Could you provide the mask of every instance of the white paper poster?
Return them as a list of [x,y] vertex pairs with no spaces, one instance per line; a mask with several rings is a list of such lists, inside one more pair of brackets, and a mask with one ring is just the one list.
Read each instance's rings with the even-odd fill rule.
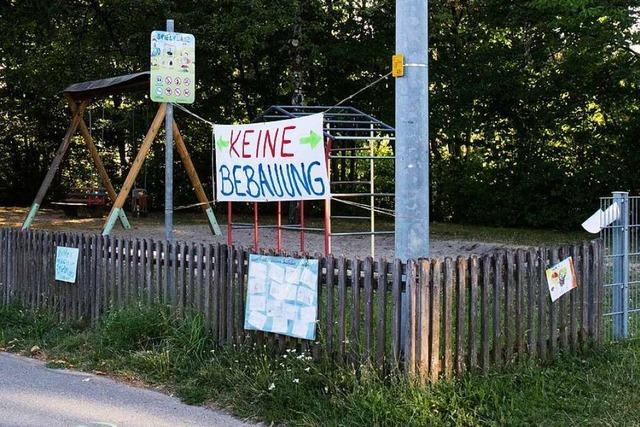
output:
[[71,283],[75,283],[76,279],[77,267],[79,251],[78,248],[66,247],[57,246],[56,250],[55,271],[55,280]]
[[318,261],[314,260],[267,256],[250,254],[245,319],[245,329],[260,330],[311,340],[315,339],[317,311],[318,304],[317,295]]
[[546,270],[547,281],[551,298],[554,302],[563,295],[578,286],[575,270],[572,257],[570,257]]
[[238,201],[257,202],[325,199],[330,197],[330,183],[328,179],[323,129],[323,113],[299,118],[242,125],[215,125],[216,181],[217,201]]

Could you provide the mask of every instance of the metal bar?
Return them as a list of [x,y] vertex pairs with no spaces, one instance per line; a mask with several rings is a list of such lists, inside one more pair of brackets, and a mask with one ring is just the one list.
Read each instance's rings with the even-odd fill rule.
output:
[[282,218],[281,220],[282,212],[282,204],[279,200],[277,203],[277,216],[276,235],[277,233],[276,245],[277,251],[279,252],[281,251],[282,239]]
[[[324,248],[325,256],[328,256],[331,252],[331,198],[326,198],[324,204],[324,216],[323,220],[324,224]],[[329,160],[329,153],[331,149],[332,141],[329,139],[327,139],[325,149],[325,159],[327,170],[327,176],[330,177],[331,175],[331,164]]]
[[382,231],[368,232],[364,231],[362,232],[343,232],[331,233],[331,236],[347,236],[366,235],[390,235],[395,234],[395,231]]
[[[403,55],[408,63],[425,64],[425,67],[413,67],[404,69],[404,76],[395,79],[395,110],[396,136],[395,191],[396,195],[395,228],[395,257],[405,262],[411,259],[428,257],[430,252],[429,231],[429,129],[428,84],[428,0],[407,0],[396,2],[396,52]],[[407,293],[403,292],[402,297],[401,321],[403,333],[401,337],[402,348],[406,348],[408,318],[408,302]]]
[[332,194],[332,198],[341,197],[368,197],[373,195],[374,196],[381,196],[390,197],[395,195],[395,193],[339,193],[337,194]]
[[331,160],[336,159],[357,159],[366,160],[374,158],[372,159],[383,160],[393,160],[397,158],[394,156],[341,156],[335,156],[331,155],[330,158]]
[[227,243],[230,247],[231,246],[233,242],[232,229],[233,231],[232,212],[232,202],[227,202]]
[[332,135],[333,139],[336,140],[362,140],[366,141],[371,140],[388,140],[395,139],[394,137],[382,136],[366,136],[354,135],[350,136],[338,135]]
[[300,203],[300,249],[301,253],[305,253],[305,203],[303,199]]
[[[165,125],[165,240],[169,242],[173,242],[173,149],[173,105],[168,102],[166,106]],[[174,19],[167,19],[166,24],[166,32],[174,32]]]
[[[364,151],[369,149],[366,147],[344,147],[340,148],[335,148],[329,151],[334,152],[353,151]],[[340,158],[343,156],[338,157],[337,155],[336,158]]]
[[[351,127],[341,128],[337,127],[339,128],[325,128],[325,130],[331,130],[337,132],[349,131],[362,132],[370,132],[370,129],[366,128],[355,128]],[[375,133],[376,132],[385,132],[394,133],[395,131],[394,129],[380,128],[374,128]],[[376,124],[371,124],[371,126],[375,125]]]
[[258,252],[259,248],[259,224],[258,203],[254,201],[254,227],[253,231],[254,251]]
[[622,254],[613,258],[613,282],[619,284],[612,289],[612,311],[622,313],[615,316],[612,323],[614,339],[625,338],[628,336],[628,286],[629,276],[628,263],[629,231],[628,227],[629,221],[629,215],[628,192],[613,192],[613,203],[617,203],[620,208],[620,217],[617,219],[612,228],[613,232],[613,250],[614,254]]
[[338,216],[334,215],[333,217],[332,215],[332,219],[353,219],[364,220],[368,220],[371,218],[368,216]]
[[375,180],[374,157],[375,149],[373,140],[369,141],[370,154],[371,155],[369,172],[370,176],[369,180],[370,182],[370,193],[372,194],[370,197],[370,230],[372,234],[370,236],[370,244],[371,256],[375,257],[375,192]]
[[346,184],[352,184],[350,185],[357,184],[367,185],[371,183],[371,181],[334,181],[329,184],[333,185]]

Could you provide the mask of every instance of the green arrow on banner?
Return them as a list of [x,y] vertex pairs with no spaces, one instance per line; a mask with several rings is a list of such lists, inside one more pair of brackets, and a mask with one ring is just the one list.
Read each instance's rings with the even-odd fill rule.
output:
[[300,144],[303,145],[309,145],[313,149],[322,141],[322,137],[316,133],[312,130],[309,135],[309,136],[302,137],[300,140]]
[[223,149],[229,146],[229,140],[225,140],[222,136],[220,137],[219,137],[216,143],[217,148],[219,149]]

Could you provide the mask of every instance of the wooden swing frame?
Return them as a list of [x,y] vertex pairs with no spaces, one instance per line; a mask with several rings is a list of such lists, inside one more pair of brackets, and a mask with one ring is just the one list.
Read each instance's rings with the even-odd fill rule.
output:
[[[121,189],[117,194],[101,159],[96,146],[83,118],[87,108],[94,100],[125,91],[149,87],[149,71],[118,77],[74,84],[66,88],[63,93],[69,105],[71,113],[70,124],[31,206],[23,222],[22,230],[28,229],[35,218],[47,192],[70,147],[71,140],[78,128],[109,197],[113,204],[102,231],[102,235],[109,235],[118,219],[125,230],[131,227],[123,207],[162,124],[166,114],[166,103],[160,103],[158,109]],[[214,235],[221,235],[221,231],[176,122],[173,120],[173,132],[177,150],[181,158],[201,207],[207,217],[210,228]]]

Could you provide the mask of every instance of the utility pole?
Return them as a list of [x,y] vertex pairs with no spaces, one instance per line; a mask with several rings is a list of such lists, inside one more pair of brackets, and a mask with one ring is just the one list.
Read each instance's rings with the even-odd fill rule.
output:
[[[165,124],[165,135],[166,139],[165,144],[165,240],[168,242],[173,242],[173,154],[174,150],[173,145],[173,105],[169,102],[166,107]],[[169,18],[166,22],[166,32],[174,32],[174,20]]]
[[[395,155],[395,257],[405,261],[429,256],[429,144],[428,125],[429,121],[428,98],[428,0],[397,0],[396,5],[396,54],[393,59],[392,74],[396,77],[395,114],[396,143]],[[401,342],[404,349],[407,337],[408,303],[407,293],[402,294],[401,325]]]
[[429,185],[428,84],[428,0],[397,0],[396,5],[396,54],[404,56],[403,76],[396,78],[395,115],[396,142],[395,165],[395,257],[404,261],[429,256]]

